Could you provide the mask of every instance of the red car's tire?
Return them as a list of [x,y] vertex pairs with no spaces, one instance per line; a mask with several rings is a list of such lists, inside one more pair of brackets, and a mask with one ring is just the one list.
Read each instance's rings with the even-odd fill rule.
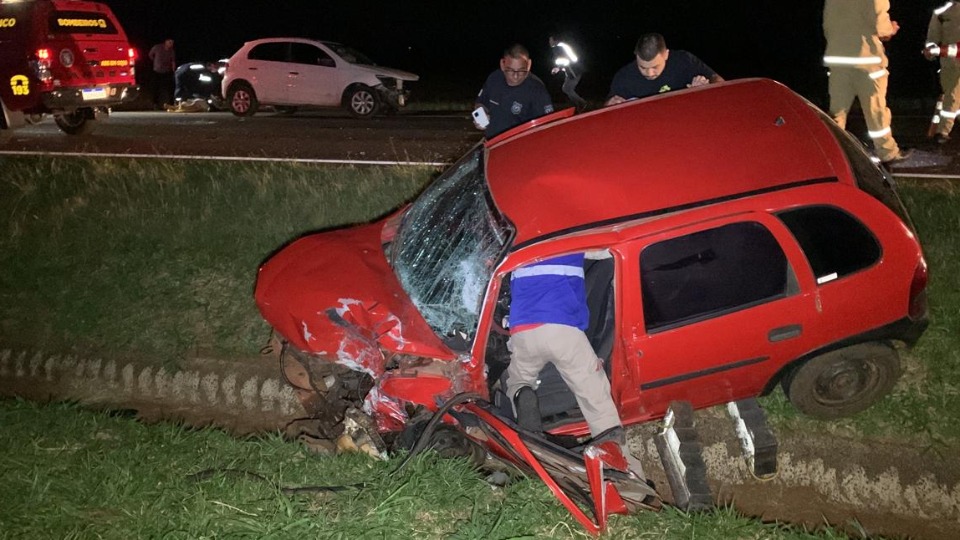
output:
[[802,412],[815,418],[832,419],[848,416],[861,412],[890,392],[900,375],[900,361],[896,350],[887,345],[879,343],[864,343],[825,353],[794,368],[782,382],[782,386],[791,403]]

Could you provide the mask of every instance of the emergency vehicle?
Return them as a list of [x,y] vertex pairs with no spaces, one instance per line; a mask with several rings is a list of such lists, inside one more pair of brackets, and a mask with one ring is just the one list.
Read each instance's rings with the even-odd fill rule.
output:
[[108,6],[100,3],[74,0],[0,0],[0,103],[3,113],[0,117],[0,128],[12,129],[40,121],[45,114],[52,114],[61,131],[73,135],[87,133],[93,128],[95,120],[109,113],[109,107],[134,100],[139,92],[135,79],[136,51],[130,44],[122,27]]

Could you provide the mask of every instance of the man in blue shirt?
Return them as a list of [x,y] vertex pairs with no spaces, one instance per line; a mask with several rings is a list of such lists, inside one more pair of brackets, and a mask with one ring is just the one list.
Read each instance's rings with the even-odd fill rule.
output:
[[675,90],[724,81],[717,73],[691,53],[682,50],[672,51],[668,50],[662,35],[652,32],[641,37],[635,48],[636,60],[620,69],[613,78],[605,105],[614,105],[635,98],[641,98]]
[[511,128],[546,114],[553,112],[552,100],[544,84],[537,76],[530,73],[532,63],[527,49],[523,45],[516,44],[505,50],[500,62],[500,68],[489,75],[476,99],[475,108],[483,107],[490,121],[485,127],[475,123],[477,129],[484,129],[485,138],[490,139]]
[[584,253],[577,253],[552,258],[517,269],[511,275],[511,302],[509,314],[512,356],[507,371],[505,394],[513,400],[519,426],[532,431],[542,431],[537,398],[534,390],[539,373],[548,362],[552,362],[574,394],[593,438],[603,434],[622,445],[625,441],[618,411],[612,399],[609,380],[585,333],[589,319],[584,280]]

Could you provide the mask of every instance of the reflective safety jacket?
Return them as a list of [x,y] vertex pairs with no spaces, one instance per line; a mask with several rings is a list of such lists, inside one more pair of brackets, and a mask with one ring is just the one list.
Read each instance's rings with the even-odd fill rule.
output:
[[823,28],[827,43],[824,58],[824,65],[837,67],[841,66],[857,68],[872,72],[886,69],[888,62],[881,39],[891,37],[895,32],[889,14],[889,0],[825,0],[823,15]]
[[934,50],[934,54],[946,58],[957,58],[958,42],[960,42],[960,3],[950,1],[935,9],[933,13],[928,27],[926,48]]
[[553,50],[555,67],[566,71],[572,76],[576,77],[576,72],[574,66],[578,61],[578,57],[570,46],[563,42],[559,42],[551,49]]

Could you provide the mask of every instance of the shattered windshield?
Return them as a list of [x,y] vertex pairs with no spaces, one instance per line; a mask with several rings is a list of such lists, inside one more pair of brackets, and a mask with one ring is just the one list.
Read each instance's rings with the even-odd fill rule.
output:
[[495,267],[503,256],[514,231],[495,208],[485,182],[482,163],[482,148],[478,148],[458,162],[426,189],[405,214],[393,244],[391,263],[404,289],[432,329],[442,337],[472,340],[477,324],[484,294]]

